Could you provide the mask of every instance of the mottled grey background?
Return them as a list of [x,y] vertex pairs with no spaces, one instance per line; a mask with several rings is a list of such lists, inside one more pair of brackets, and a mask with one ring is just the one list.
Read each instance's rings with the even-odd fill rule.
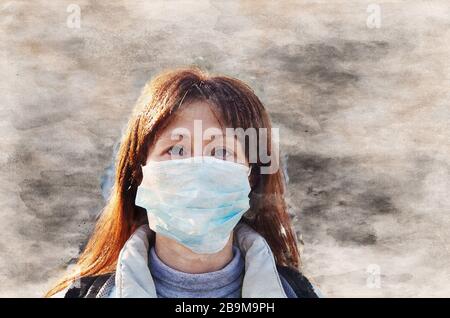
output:
[[[296,226],[305,243],[303,253],[304,269],[327,296],[407,296],[450,296],[450,256],[448,244],[450,237],[450,112],[449,108],[450,6],[449,1],[377,1],[381,9],[381,28],[368,28],[367,1],[103,1],[0,1],[1,102],[0,107],[0,296],[40,296],[62,272],[68,262],[75,257],[92,226],[93,218],[103,205],[99,184],[101,175],[111,159],[111,153],[144,82],[164,68],[195,64],[213,72],[223,73],[243,79],[252,85],[269,110],[276,126],[281,128],[282,148],[287,158],[290,183],[289,203],[296,216]],[[81,28],[68,28],[66,7],[73,2],[81,7]],[[380,288],[371,288],[378,268],[380,272]]]

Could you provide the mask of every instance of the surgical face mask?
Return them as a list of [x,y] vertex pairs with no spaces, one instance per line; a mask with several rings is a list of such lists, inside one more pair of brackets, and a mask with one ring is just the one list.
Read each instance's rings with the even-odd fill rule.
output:
[[249,168],[242,164],[226,161],[212,157],[205,156],[154,162],[148,162],[142,169],[143,177],[141,185],[137,189],[135,204],[146,209],[150,228],[157,233],[175,240],[195,252],[201,254],[208,254],[217,252],[224,248],[229,239],[231,232],[243,215],[249,208],[249,199],[250,187],[248,179]]

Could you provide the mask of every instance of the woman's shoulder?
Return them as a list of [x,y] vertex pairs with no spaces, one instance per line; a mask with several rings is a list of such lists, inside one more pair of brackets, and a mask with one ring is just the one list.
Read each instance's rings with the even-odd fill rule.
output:
[[302,273],[295,268],[287,266],[277,266],[278,272],[282,280],[284,279],[291,288],[297,297],[298,298],[317,298],[322,297],[320,293]]
[[114,285],[114,273],[109,273],[100,275],[82,277],[73,282],[65,292],[63,298],[96,298],[107,297],[111,289]]

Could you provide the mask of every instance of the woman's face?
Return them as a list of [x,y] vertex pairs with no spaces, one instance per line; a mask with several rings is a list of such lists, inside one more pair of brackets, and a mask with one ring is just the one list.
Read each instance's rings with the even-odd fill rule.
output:
[[227,137],[218,119],[207,102],[201,101],[195,101],[189,104],[185,104],[183,108],[174,113],[173,117],[170,121],[158,135],[154,144],[149,150],[147,161],[161,161],[175,159],[181,159],[196,156],[212,156],[219,159],[241,163],[248,165],[245,155],[244,148],[237,138],[233,137]]

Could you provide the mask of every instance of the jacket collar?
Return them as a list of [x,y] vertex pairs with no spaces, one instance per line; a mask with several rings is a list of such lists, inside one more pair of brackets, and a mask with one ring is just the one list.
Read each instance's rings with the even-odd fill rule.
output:
[[[261,235],[245,224],[239,224],[235,229],[235,235],[238,246],[245,258],[245,271],[242,289],[242,298],[286,298],[276,266],[273,254],[265,239]],[[156,298],[156,292],[155,285],[148,266],[149,239],[150,231],[148,225],[141,225],[132,235],[127,241],[120,252],[116,269],[115,281],[116,297],[123,298]]]

